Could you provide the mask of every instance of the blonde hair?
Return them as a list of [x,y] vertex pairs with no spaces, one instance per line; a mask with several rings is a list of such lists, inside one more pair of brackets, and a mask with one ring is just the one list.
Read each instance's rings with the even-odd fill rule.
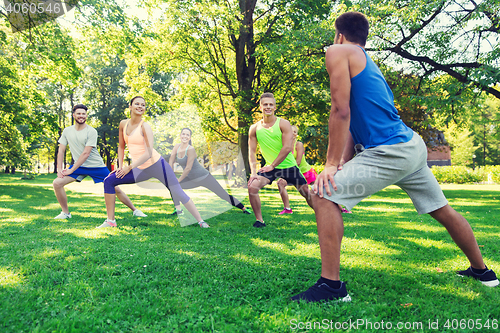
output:
[[276,100],[273,94],[269,92],[264,92],[266,93],[263,93],[260,97],[259,103],[262,104],[262,99],[265,98],[273,98],[276,102]]

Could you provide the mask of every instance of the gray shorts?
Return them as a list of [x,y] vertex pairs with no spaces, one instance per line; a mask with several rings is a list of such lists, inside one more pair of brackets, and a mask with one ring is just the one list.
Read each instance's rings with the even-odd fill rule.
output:
[[436,179],[427,165],[427,149],[425,144],[418,134],[414,133],[413,137],[409,142],[390,145],[384,145],[364,150],[344,165],[342,170],[338,171],[334,177],[337,188],[335,193],[331,184],[329,184],[332,195],[328,196],[324,191],[324,197],[329,200],[345,206],[349,211],[363,199],[381,190],[390,185],[397,185],[409,195],[418,213],[423,214],[432,212],[444,206],[448,203]]

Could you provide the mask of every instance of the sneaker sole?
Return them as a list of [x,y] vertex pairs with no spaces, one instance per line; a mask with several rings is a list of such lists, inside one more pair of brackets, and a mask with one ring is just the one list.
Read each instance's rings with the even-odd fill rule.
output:
[[[316,301],[317,302],[334,303],[334,304],[344,302],[351,302],[352,299],[351,299],[350,295],[343,296],[345,297],[335,299],[327,300]],[[297,302],[303,302],[310,303],[306,300],[302,299],[295,299],[291,298],[292,301]],[[313,302],[315,302],[314,301],[310,301]]]
[[335,302],[335,303],[344,302],[351,302],[352,299],[351,299],[350,295],[346,295],[345,297],[337,299]]
[[489,287],[495,287],[499,285],[500,283],[498,279],[497,280],[489,281],[481,281],[482,284]]
[[[500,282],[497,278],[497,280],[488,281],[484,281],[478,280],[484,285],[490,287],[495,287],[499,285],[500,283]],[[461,277],[462,278],[468,277],[475,278],[472,276],[466,275],[462,275],[458,273],[457,272],[457,276]]]

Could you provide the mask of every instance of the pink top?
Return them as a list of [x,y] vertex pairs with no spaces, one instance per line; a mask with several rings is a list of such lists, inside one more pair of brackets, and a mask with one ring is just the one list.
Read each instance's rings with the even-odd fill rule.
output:
[[[146,145],[143,134],[142,127],[143,119],[139,124],[132,132],[130,135],[127,135],[127,130],[130,119],[125,126],[124,131],[124,140],[128,147],[133,162],[137,160],[146,152]],[[161,156],[153,147],[152,157],[137,168],[141,169],[145,169],[157,162]]]

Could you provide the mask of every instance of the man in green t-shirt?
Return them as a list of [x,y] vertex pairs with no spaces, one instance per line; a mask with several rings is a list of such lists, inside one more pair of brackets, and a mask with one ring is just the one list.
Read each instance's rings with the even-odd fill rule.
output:
[[[81,182],[86,176],[90,176],[96,183],[103,182],[110,172],[105,165],[96,148],[97,144],[97,131],[86,123],[87,117],[87,107],[81,103],[73,107],[72,114],[75,121],[74,125],[64,129],[59,141],[59,148],[57,160],[57,177],[53,182],[54,191],[57,199],[62,209],[61,213],[54,218],[57,219],[66,219],[71,218],[64,186],[75,181]],[[135,208],[133,204],[126,194],[117,187],[115,187],[116,193],[119,199],[128,207],[133,211],[133,216],[142,217],[148,216],[141,211]],[[68,170],[63,166],[64,155],[69,144],[74,163]]]
[[[263,119],[252,125],[249,131],[249,159],[251,171],[251,175],[248,182],[249,199],[256,218],[255,227],[265,227],[266,225],[263,220],[261,209],[261,204],[259,194],[259,190],[266,185],[271,184],[274,179],[281,178],[288,182],[287,183],[296,187],[300,194],[304,197],[311,208],[313,208],[306,179],[303,176],[298,167],[295,159],[292,154],[292,129],[290,124],[287,120],[279,118],[275,115],[276,107],[276,101],[272,93],[263,93],[260,98],[260,109],[263,115]],[[259,144],[263,155],[267,165],[257,171],[257,165],[256,154],[257,142]]]

